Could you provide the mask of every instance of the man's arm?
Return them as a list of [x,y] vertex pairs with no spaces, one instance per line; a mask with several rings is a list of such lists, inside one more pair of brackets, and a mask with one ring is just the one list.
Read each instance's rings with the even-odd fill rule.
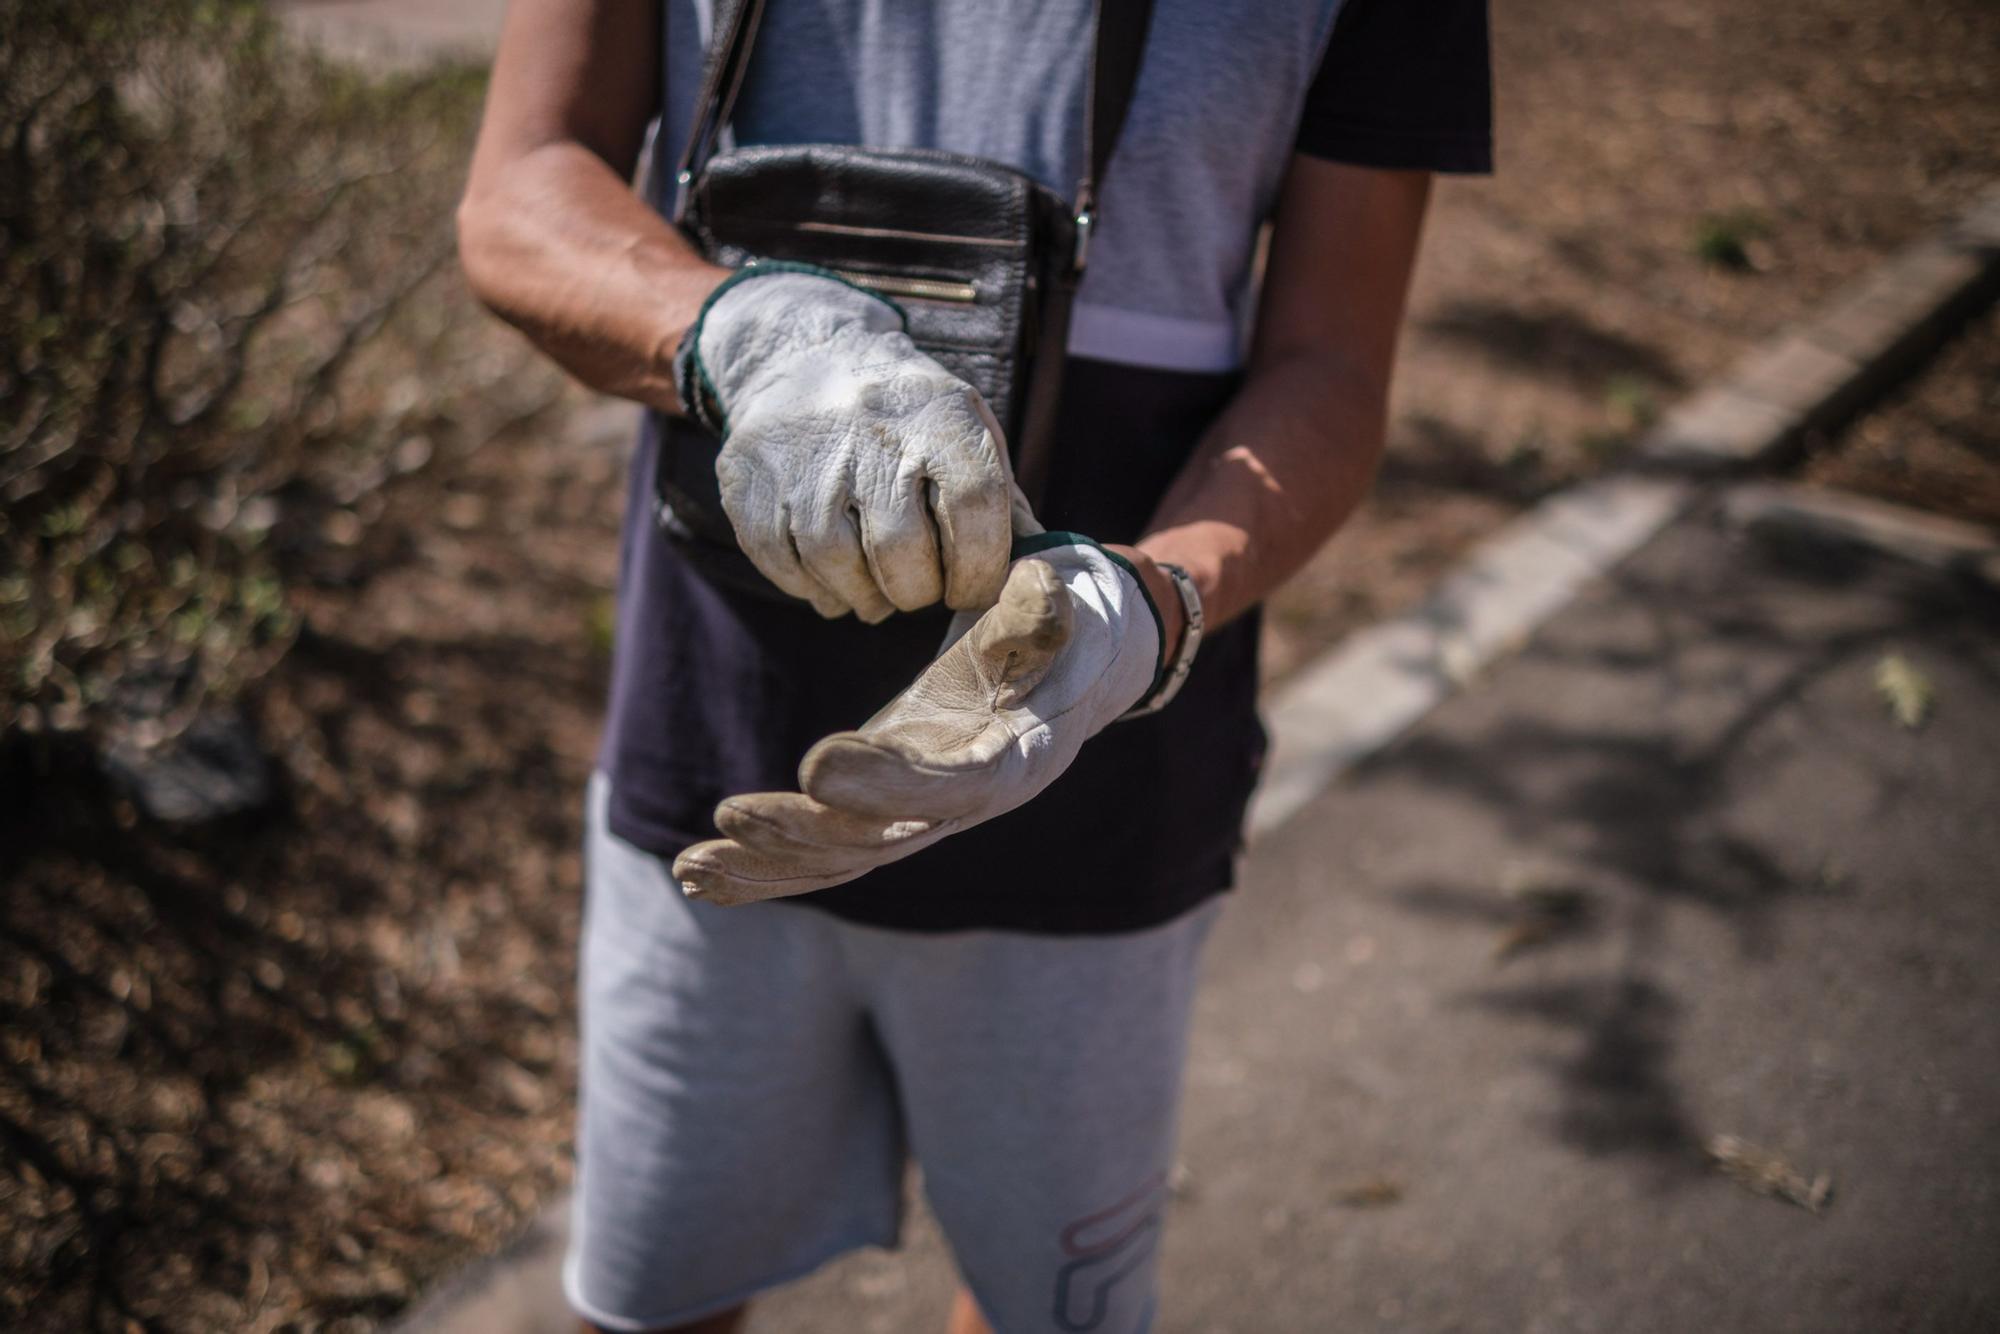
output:
[[[1363,168],[1297,155],[1281,193],[1246,382],[1169,489],[1137,550],[1144,556],[1186,567],[1201,592],[1207,624],[1217,625],[1247,610],[1305,563],[1363,499],[1382,453],[1390,378],[1409,280],[1429,195],[1430,173]],[[1177,642],[1182,612],[1169,582],[1148,560],[1139,562],[1150,593],[1169,620],[1169,644]]]
[[678,410],[672,363],[676,346],[725,271],[708,264],[628,185],[648,122],[659,106],[660,7],[656,0],[514,0],[507,14],[458,227],[462,263],[474,294],[587,385],[668,411]]

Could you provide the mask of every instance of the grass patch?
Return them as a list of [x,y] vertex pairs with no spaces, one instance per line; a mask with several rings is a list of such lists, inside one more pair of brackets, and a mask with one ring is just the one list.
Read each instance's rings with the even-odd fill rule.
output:
[[1696,222],[1690,243],[1690,253],[1711,267],[1733,272],[1748,272],[1759,267],[1757,247],[1771,235],[1768,221],[1757,210],[1737,209],[1704,215]]

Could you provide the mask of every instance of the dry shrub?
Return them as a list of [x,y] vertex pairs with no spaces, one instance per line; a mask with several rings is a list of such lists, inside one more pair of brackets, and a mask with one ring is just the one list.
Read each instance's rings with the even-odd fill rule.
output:
[[450,218],[484,81],[459,66],[371,77],[297,47],[260,5],[234,0],[11,0],[0,8],[0,676],[0,732],[89,728],[116,710],[121,680],[173,681],[174,710],[155,731],[269,670],[296,630],[286,590],[356,541],[382,510],[384,489],[547,399],[549,380],[518,374],[519,359],[471,310],[454,273]]

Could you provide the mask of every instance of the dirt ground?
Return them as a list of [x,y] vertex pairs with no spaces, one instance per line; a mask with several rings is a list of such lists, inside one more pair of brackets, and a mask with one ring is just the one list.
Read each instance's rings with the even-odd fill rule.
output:
[[[371,1329],[434,1278],[516,1230],[568,1176],[579,799],[597,736],[621,481],[618,453],[546,431],[499,443],[397,501],[351,585],[302,594],[308,633],[251,705],[287,776],[289,812],[266,823],[186,835],[149,828],[75,772],[45,773],[0,827],[7,886],[0,898],[0,1139],[0,1325],[21,1330]],[[1609,8],[1568,0],[1512,0],[1497,14],[1500,176],[1441,187],[1411,320],[1390,456],[1375,499],[1272,607],[1269,670],[1280,675],[1347,628],[1411,601],[1467,545],[1548,490],[1603,466],[1658,408],[2000,177],[2000,12],[1980,0],[1914,6],[1871,0],[1746,8],[1705,0]],[[1982,398],[1925,419],[1977,423]],[[1965,353],[1990,358],[1991,321]]]
[[1492,179],[1441,181],[1416,284],[1395,394],[1395,426],[1377,490],[1362,512],[1271,604],[1265,669],[1280,677],[1341,631],[1413,602],[1465,547],[1551,488],[1603,468],[1664,407],[1892,250],[1964,208],[1981,184],[2000,175],[2000,11],[1974,0],[1923,6],[1844,0],[1739,7],[1705,0],[1594,7],[1569,0],[1513,0],[1494,7],[1497,171]]
[[1802,470],[1805,481],[1860,493],[2000,528],[2000,309],[1981,317],[1917,379],[1868,416],[1831,439],[1815,443]]
[[566,1176],[574,1070],[572,989],[581,785],[590,769],[604,676],[602,617],[614,559],[608,507],[621,461],[555,434],[492,446],[447,488],[405,495],[362,561],[362,590],[316,590],[306,599],[310,631],[252,707],[287,776],[289,811],[268,821],[180,835],[150,827],[80,774],[54,773],[0,832],[10,863],[0,904],[1,1131],[8,1169],[0,1179],[0,1327],[18,1330],[372,1328],[439,1271],[506,1238]]

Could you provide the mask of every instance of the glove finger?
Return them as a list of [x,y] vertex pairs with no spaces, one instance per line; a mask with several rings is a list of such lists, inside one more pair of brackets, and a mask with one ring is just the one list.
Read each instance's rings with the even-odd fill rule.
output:
[[[855,609],[850,602],[833,591],[806,568],[793,542],[788,528],[783,528],[776,539],[754,543],[744,538],[742,530],[738,529],[739,545],[762,574],[785,593],[809,602],[823,618],[836,619]],[[788,522],[781,513],[780,523]]]
[[889,480],[887,496],[882,504],[862,506],[858,520],[862,548],[877,586],[896,608],[909,612],[934,605],[944,596],[944,575],[937,534],[929,509],[927,480],[914,472],[904,472]]
[[1020,736],[1006,716],[1043,680],[1070,640],[1074,615],[1071,597],[1051,564],[1028,558],[1014,565],[995,605],[927,669],[918,682],[860,730],[827,736],[807,753],[800,768],[801,789],[814,800],[840,810],[891,819],[948,820],[989,808],[995,797],[994,772]]
[[715,820],[719,831],[745,847],[775,855],[830,857],[843,852],[859,853],[879,863],[885,850],[903,856],[910,841],[936,831],[936,823],[922,820],[899,820],[860,815],[825,805],[800,793],[751,793],[726,799],[716,807]]
[[1045,561],[1029,558],[1015,563],[995,605],[974,625],[967,638],[972,660],[995,708],[1016,708],[1046,674],[1071,637],[1074,621],[1073,601],[1056,570]]
[[808,516],[794,512],[791,532],[802,564],[815,580],[850,605],[861,620],[871,624],[881,622],[896,610],[877,584],[862,546],[858,519],[859,507],[850,500],[839,510]]
[[[761,573],[786,592],[811,604],[816,612],[825,619],[837,619],[856,609],[850,602],[830,589],[805,568],[788,534],[778,548],[787,554],[784,564],[767,563],[745,549]],[[790,585],[773,573],[774,568],[782,571],[789,577]]]
[[842,883],[864,873],[873,863],[854,864],[851,852],[847,857],[778,856],[746,847],[730,839],[716,839],[692,845],[675,858],[673,872],[688,898],[727,906],[804,893]]
[[949,821],[974,814],[988,804],[993,792],[992,772],[1016,740],[1014,732],[1000,718],[989,718],[980,727],[955,726],[962,718],[933,723],[904,718],[876,732],[847,732],[827,737],[810,749],[801,764],[801,784],[808,796],[826,805],[887,820]]
[[974,389],[964,389],[964,406],[973,413],[974,423],[960,432],[974,436],[953,452],[959,461],[956,467],[931,467],[930,503],[940,537],[941,557],[945,574],[944,600],[953,609],[977,609],[992,605],[1005,578],[1013,534],[1013,498],[1016,493],[1006,470],[1004,437],[989,408]]
[[848,601],[839,597],[806,569],[791,536],[792,526],[790,508],[777,493],[769,477],[741,454],[726,452],[717,459],[716,469],[721,499],[741,549],[762,575],[785,593],[811,603],[819,614],[831,620],[852,610]]

